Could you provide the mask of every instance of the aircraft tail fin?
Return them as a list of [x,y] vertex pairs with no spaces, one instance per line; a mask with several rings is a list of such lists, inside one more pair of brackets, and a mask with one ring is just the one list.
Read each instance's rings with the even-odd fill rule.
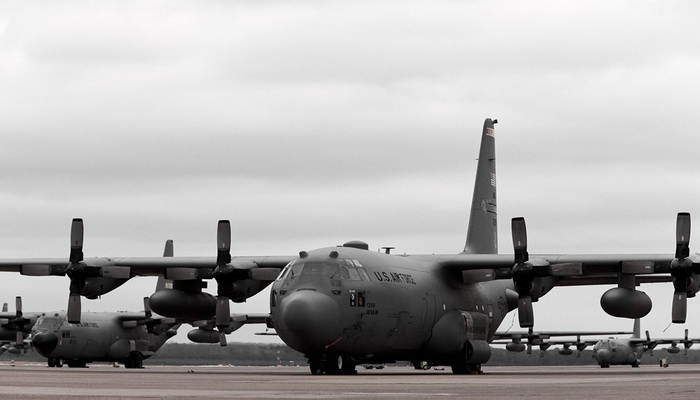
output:
[[3,305],[2,310],[3,313],[8,312],[8,303],[5,302]]
[[[162,275],[158,277],[156,286],[155,291],[164,290],[162,289],[172,288],[172,281],[165,279]],[[164,248],[163,257],[174,257],[174,249],[173,240],[167,240]]]
[[484,123],[481,140],[479,156],[467,234],[467,238],[464,250],[465,253],[484,254],[498,254],[497,227],[496,175],[495,162],[495,134],[494,125],[499,121],[487,118]]
[[635,318],[634,320],[633,331],[633,338],[641,338],[641,331],[640,320],[639,318]]

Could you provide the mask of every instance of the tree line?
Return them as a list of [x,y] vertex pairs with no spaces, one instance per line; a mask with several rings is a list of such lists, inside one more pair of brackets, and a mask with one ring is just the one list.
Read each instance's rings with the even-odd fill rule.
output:
[[[152,357],[144,361],[144,365],[224,365],[247,366],[286,366],[307,365],[307,360],[302,354],[282,344],[238,343],[233,342],[224,347],[214,344],[174,343],[167,343]],[[574,351],[572,355],[561,355],[556,348],[543,351],[534,348],[531,354],[511,352],[501,348],[493,348],[491,357],[486,365],[502,366],[511,365],[515,366],[586,365],[596,365],[592,350],[585,350],[581,352]],[[686,355],[684,349],[677,354],[670,354],[664,349],[657,349],[651,352],[644,352],[641,358],[643,365],[658,365],[661,359],[665,359],[670,364],[700,363],[700,350],[689,349]],[[46,358],[31,350],[23,355],[12,354],[7,352],[0,355],[0,362],[9,360],[46,362]]]

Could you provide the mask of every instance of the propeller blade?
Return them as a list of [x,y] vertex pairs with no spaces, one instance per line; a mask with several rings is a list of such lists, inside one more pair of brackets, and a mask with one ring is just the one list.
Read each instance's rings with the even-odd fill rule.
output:
[[21,296],[17,296],[16,299],[16,315],[19,317],[23,316],[22,315],[22,300]]
[[689,256],[689,246],[691,223],[690,214],[686,212],[681,212],[677,214],[676,233],[676,241],[677,245],[676,249],[675,258],[681,259]]
[[71,250],[69,260],[72,264],[83,260],[83,239],[84,235],[83,220],[80,218],[74,218],[72,221],[71,230],[71,234],[70,238],[71,242]]
[[227,220],[221,220],[218,222],[217,237],[217,248],[218,252],[217,257],[217,265],[223,265],[227,264],[231,262],[230,247],[231,249],[231,231],[230,222]]
[[227,346],[226,337],[224,331],[230,324],[230,301],[228,297],[224,296],[217,296],[216,311],[215,320],[215,324],[220,333],[219,337],[221,346]]
[[17,331],[16,334],[16,346],[21,346],[23,345],[24,337],[23,333],[21,331]]
[[224,296],[217,296],[216,311],[216,316],[215,325],[228,327],[230,323],[230,301],[228,297]]
[[672,323],[685,323],[686,319],[687,309],[687,292],[674,292],[672,306]]
[[81,297],[79,293],[70,293],[69,298],[67,312],[67,319],[69,323],[79,323],[81,315]]
[[513,243],[515,254],[515,263],[518,264],[524,263],[528,261],[527,244],[527,237],[525,221],[523,217],[516,217],[512,219],[511,227]]
[[532,300],[531,296],[520,296],[518,300],[518,315],[520,326],[524,328],[527,327],[529,328],[534,326],[534,314],[532,304]]

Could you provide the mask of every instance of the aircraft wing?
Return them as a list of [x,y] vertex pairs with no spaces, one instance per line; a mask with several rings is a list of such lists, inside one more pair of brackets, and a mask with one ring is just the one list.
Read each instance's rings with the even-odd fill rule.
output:
[[633,332],[615,331],[584,331],[586,332],[578,331],[540,331],[528,332],[522,331],[520,332],[495,332],[493,336],[494,339],[526,339],[530,338],[547,339],[554,337],[569,337],[592,336],[611,336],[631,334]]
[[[203,270],[198,275],[209,275],[203,277],[211,277],[205,270],[213,270],[217,265],[217,257],[139,257],[105,258],[89,258],[81,261],[88,268],[100,268],[108,270],[115,267],[130,268],[128,276],[120,274],[120,277],[141,275],[146,276],[155,276],[167,274],[169,269],[175,269],[188,268],[194,270]],[[71,263],[66,258],[27,258],[23,259],[0,259],[0,271],[13,272],[18,272],[24,275],[42,276],[47,275],[66,275],[66,270]],[[281,269],[297,256],[241,256],[232,258],[231,263],[235,265],[236,263],[247,264],[248,268],[256,267]],[[102,272],[100,276],[106,276],[110,273]]]
[[[642,255],[638,254],[543,254],[530,256],[529,261],[539,276],[550,276],[555,278],[557,286],[617,284],[619,273],[637,275],[637,283],[664,282],[671,282],[670,265],[674,259],[673,255],[657,254]],[[516,263],[513,255],[503,254],[494,255],[461,253],[454,255],[426,256],[415,256],[426,261],[431,259],[436,262],[439,268],[450,274],[463,274],[465,281],[472,282],[511,278],[513,268]]]

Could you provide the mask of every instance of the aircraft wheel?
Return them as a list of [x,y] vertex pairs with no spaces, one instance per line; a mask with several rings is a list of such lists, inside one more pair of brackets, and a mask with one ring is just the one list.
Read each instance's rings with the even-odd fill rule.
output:
[[137,351],[135,351],[130,354],[128,358],[124,364],[126,369],[127,368],[143,368],[143,357],[141,353]]
[[323,373],[322,366],[321,357],[319,356],[312,356],[310,357],[309,358],[309,364],[312,375],[318,375]]
[[349,357],[351,356],[343,355],[339,357],[341,360],[342,365],[340,367],[340,373],[344,375],[353,375],[357,374],[356,367],[356,363]]
[[55,367],[55,359],[51,357],[50,356],[47,360],[47,363],[48,367]]
[[58,368],[64,367],[63,366],[64,363],[62,359],[58,358],[56,358],[55,361],[55,367]]
[[336,353],[337,354],[327,354],[325,358],[324,366],[324,370],[326,374],[331,375],[336,375],[340,374],[344,366],[344,359],[341,355]]
[[469,364],[465,361],[458,361],[451,364],[451,367],[453,374],[461,375],[472,374],[481,374],[481,364]]
[[610,366],[610,364],[608,363],[602,363],[604,364],[600,364],[601,368],[609,368]]
[[83,361],[68,361],[67,364],[69,368],[87,368],[87,363]]

